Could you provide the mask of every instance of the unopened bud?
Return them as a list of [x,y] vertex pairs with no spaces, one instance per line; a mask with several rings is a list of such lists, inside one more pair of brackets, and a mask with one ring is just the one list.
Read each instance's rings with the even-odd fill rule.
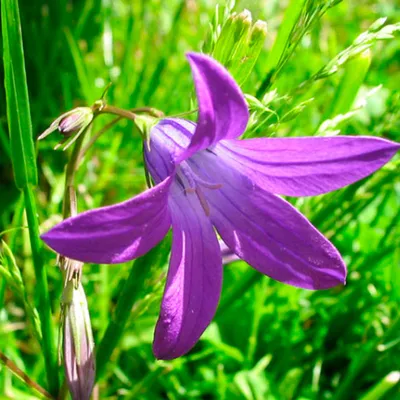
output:
[[85,293],[79,281],[76,288],[76,282],[73,280],[68,282],[64,288],[62,302],[63,324],[63,351],[66,380],[71,394],[74,400],[89,400],[91,394],[93,389],[95,374],[94,344],[90,320]]
[[76,108],[74,112],[67,116],[62,119],[58,125],[58,130],[65,136],[69,136],[78,131],[83,127],[88,125],[92,121],[93,113],[91,109],[87,107],[80,108]]
[[246,10],[238,14],[234,13],[225,21],[219,37],[216,44],[212,56],[226,66],[229,66],[235,58],[235,53],[239,58],[241,53],[245,50],[248,37],[252,22],[252,17],[250,11]]
[[[235,16],[234,21],[238,33],[249,30],[252,24],[252,16],[250,11],[246,9],[242,11],[242,12]],[[238,38],[236,39],[240,39],[241,34]]]
[[89,107],[79,107],[65,113],[56,119],[38,138],[38,141],[46,137],[56,130],[58,130],[64,137],[60,144],[55,148],[59,147],[68,141],[68,144],[64,148],[64,150],[77,139],[84,130],[89,126],[93,119],[94,115],[93,108]]
[[267,33],[267,24],[263,21],[257,20],[251,28],[250,32],[248,32],[248,40],[239,47],[238,44],[238,51],[234,55],[234,63],[231,68],[231,72],[239,85],[242,85],[247,79],[254,67],[262,49],[264,44]]
[[252,24],[252,17],[250,12],[246,9],[236,16],[233,23],[234,29],[234,41],[235,45],[232,53],[230,58],[230,62],[236,63],[245,55],[247,51],[249,34]]
[[266,22],[261,20],[257,20],[253,26],[250,35],[250,48],[255,47],[262,47],[265,41],[265,40],[267,33],[267,24]]

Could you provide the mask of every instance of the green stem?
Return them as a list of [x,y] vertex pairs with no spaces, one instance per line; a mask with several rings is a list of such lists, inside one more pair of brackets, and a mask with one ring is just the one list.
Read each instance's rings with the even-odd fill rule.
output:
[[75,191],[74,187],[75,175],[79,165],[81,159],[80,154],[83,142],[86,136],[88,129],[86,129],[79,137],[76,142],[72,152],[71,156],[67,165],[66,172],[64,193],[63,210],[63,218],[66,218],[74,214],[71,209],[72,205],[76,210],[76,205],[71,204],[75,201]]
[[352,397],[352,388],[355,388],[358,377],[362,372],[370,363],[376,353],[378,345],[391,337],[391,335],[398,331],[400,324],[400,317],[398,317],[386,331],[384,335],[372,341],[367,342],[354,357],[350,365],[344,378],[338,387],[332,398],[334,400],[344,400]]
[[248,339],[248,346],[246,360],[246,364],[248,370],[253,365],[255,353],[257,348],[257,339],[260,326],[261,320],[265,312],[264,307],[265,302],[269,294],[267,289],[268,287],[268,279],[262,279],[259,285],[257,285],[256,289],[254,305],[253,319],[249,338]]
[[123,109],[116,107],[108,105],[106,105],[101,109],[100,113],[103,114],[105,113],[117,115],[131,120],[135,122],[136,116],[137,115],[128,110]]
[[59,387],[56,348],[54,338],[54,329],[52,320],[51,307],[47,279],[47,273],[44,267],[42,258],[43,252],[42,243],[39,237],[39,230],[36,204],[33,192],[32,186],[28,184],[23,190],[31,245],[32,251],[32,255],[36,278],[36,290],[38,294],[39,302],[37,309],[40,317],[42,332],[42,345],[45,361],[45,365],[49,389],[52,394],[56,395]]
[[[142,257],[134,261],[131,270],[118,299],[115,310],[109,323],[105,333],[98,347],[96,364],[97,374],[97,380],[102,376],[105,371],[106,363],[109,361],[114,350],[117,346],[131,313],[132,308],[143,286],[149,270],[149,267],[153,265],[162,265],[163,261],[168,255],[168,251],[164,248],[166,245],[162,243]],[[169,242],[165,240],[163,242]]]
[[286,50],[288,52],[289,41],[294,28],[298,22],[302,9],[305,3],[305,0],[291,0],[285,11],[284,17],[279,30],[278,34],[268,57],[266,68],[266,74],[260,86],[257,91],[256,96],[257,98],[261,98],[266,92],[272,83],[277,73],[282,67],[282,60]]
[[233,286],[228,290],[227,290],[220,303],[218,307],[218,312],[217,316],[221,315],[235,304],[237,300],[241,299],[241,293],[245,293],[250,288],[264,276],[257,271],[249,268],[242,278]]

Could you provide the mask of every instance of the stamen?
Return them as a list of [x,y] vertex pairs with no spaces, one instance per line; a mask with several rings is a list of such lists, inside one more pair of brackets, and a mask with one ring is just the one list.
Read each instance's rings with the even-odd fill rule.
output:
[[192,194],[196,193],[196,189],[194,188],[188,187],[190,188],[185,188],[184,190],[186,194]]
[[194,172],[192,168],[184,161],[180,166],[180,170],[181,174],[177,174],[177,178],[178,182],[183,188],[185,194],[196,194],[199,201],[207,217],[210,215],[210,207],[207,201],[207,199],[202,190],[202,187],[208,189],[215,190],[221,188],[222,184],[211,183],[202,179],[198,174]]
[[223,185],[219,183],[217,184],[212,184],[200,179],[197,182],[202,186],[208,189],[217,190],[215,189],[220,189]]
[[196,191],[195,191],[201,205],[207,217],[208,216],[210,215],[210,208],[208,203],[203,193],[200,189],[197,188]]
[[187,166],[185,162],[183,162],[180,166],[181,172],[182,170],[183,175],[186,179],[189,187],[194,188],[196,187],[196,180],[198,179],[195,180],[194,174],[190,167]]

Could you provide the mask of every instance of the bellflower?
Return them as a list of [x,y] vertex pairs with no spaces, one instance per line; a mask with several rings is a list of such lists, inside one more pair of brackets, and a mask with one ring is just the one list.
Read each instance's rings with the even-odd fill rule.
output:
[[89,211],[64,221],[42,236],[43,240],[58,253],[83,262],[104,263],[122,263],[142,255],[162,240],[172,226],[173,239],[169,270],[159,318],[156,328],[153,349],[157,358],[172,359],[184,354],[193,347],[214,316],[220,296],[222,281],[222,258],[216,231],[231,250],[254,268],[274,279],[298,287],[310,289],[326,289],[345,282],[346,268],[338,250],[301,214],[289,203],[277,195],[300,196],[319,195],[348,185],[371,174],[389,161],[399,148],[398,144],[380,138],[343,136],[333,137],[271,138],[236,139],[245,131],[249,116],[248,108],[241,90],[223,66],[208,56],[191,53],[188,56],[196,89],[199,109],[197,124],[183,119],[165,118],[151,129],[149,145],[145,150],[145,163],[157,186],[125,202]]

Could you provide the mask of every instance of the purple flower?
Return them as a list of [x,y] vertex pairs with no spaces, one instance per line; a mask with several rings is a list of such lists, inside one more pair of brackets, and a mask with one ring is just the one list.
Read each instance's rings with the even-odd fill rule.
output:
[[399,148],[399,144],[373,137],[325,137],[236,139],[245,131],[249,116],[248,109],[242,93],[230,74],[213,59],[204,55],[190,53],[188,56],[196,88],[199,110],[197,124],[182,119],[170,118],[161,120],[151,131],[149,147],[145,151],[145,160],[156,186],[123,203],[86,212],[64,221],[41,237],[47,244],[62,255],[85,262],[106,263],[121,263],[143,255],[163,238],[172,226],[173,238],[170,265],[159,319],[157,323],[153,349],[157,358],[172,359],[185,354],[193,347],[214,316],[220,296],[222,281],[222,257],[215,229],[229,248],[253,267],[272,278],[294,286],[310,289],[325,289],[345,282],[346,268],[338,251],[308,220],[286,201],[276,195],[303,196],[317,195],[343,187],[369,175],[389,161]]

